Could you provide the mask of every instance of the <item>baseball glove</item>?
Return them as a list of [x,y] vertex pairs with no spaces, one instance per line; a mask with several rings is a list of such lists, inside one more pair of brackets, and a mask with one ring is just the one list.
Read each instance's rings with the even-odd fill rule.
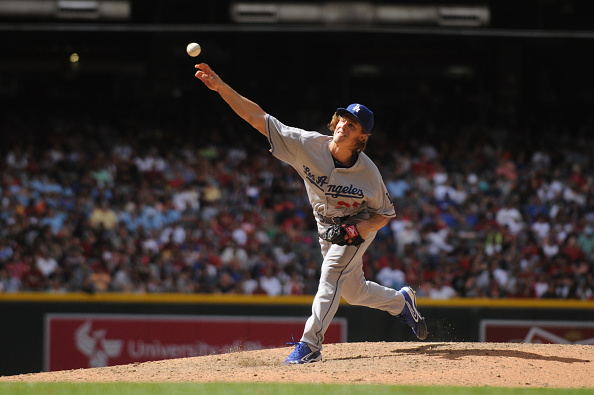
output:
[[331,242],[331,243],[343,246],[348,245],[357,246],[361,244],[365,241],[360,235],[357,229],[356,225],[335,224],[328,227],[324,232],[319,235],[324,240]]

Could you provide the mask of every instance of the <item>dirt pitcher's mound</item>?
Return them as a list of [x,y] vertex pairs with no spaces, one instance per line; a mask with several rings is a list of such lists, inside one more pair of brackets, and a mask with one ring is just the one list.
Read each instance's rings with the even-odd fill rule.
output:
[[210,382],[217,381],[250,382],[351,383],[406,385],[437,385],[470,386],[594,388],[594,345],[581,345],[498,343],[413,343],[407,342],[379,343],[357,343],[329,344],[324,347],[322,362],[303,365],[282,365],[284,358],[292,351],[291,347],[275,349],[237,352],[219,355],[176,359],[100,368],[38,373],[4,377],[0,377],[0,381],[89,382]]

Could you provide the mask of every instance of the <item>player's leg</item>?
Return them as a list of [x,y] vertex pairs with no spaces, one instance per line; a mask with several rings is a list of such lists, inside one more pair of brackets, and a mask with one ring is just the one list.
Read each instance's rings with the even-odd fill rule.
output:
[[322,266],[318,290],[314,298],[312,305],[312,313],[306,323],[303,335],[301,340],[309,344],[312,350],[321,350],[325,332],[330,324],[339,306],[341,296],[344,282],[350,275],[353,270],[360,270],[363,255],[367,247],[372,242],[371,238],[359,246],[346,246],[330,245],[326,242],[322,242],[322,248],[324,259]]
[[369,307],[379,309],[387,312],[393,315],[399,314],[402,310],[405,304],[405,300],[403,294],[397,290],[383,286],[372,281],[366,281],[361,263],[360,270],[354,271],[346,278],[343,288],[342,296],[349,304]]
[[357,257],[357,261],[351,263],[351,269],[344,279],[344,283],[341,296],[351,305],[359,305],[378,309],[386,311],[393,315],[397,315],[401,312],[405,302],[402,294],[395,290],[365,279],[362,264],[363,256],[365,251],[375,238],[376,232],[373,232],[366,236],[366,241],[363,245],[366,249]]
[[424,340],[427,336],[428,332],[425,320],[418,310],[416,303],[416,296],[414,290],[410,287],[404,287],[399,290],[395,290],[365,279],[362,267],[360,271],[353,271],[344,282],[342,296],[349,304],[358,305],[384,310],[393,315],[409,326],[420,340]]

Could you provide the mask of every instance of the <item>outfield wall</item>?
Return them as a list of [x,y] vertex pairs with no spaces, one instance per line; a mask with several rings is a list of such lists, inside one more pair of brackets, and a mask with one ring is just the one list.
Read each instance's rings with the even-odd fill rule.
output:
[[[151,294],[147,295],[119,294],[59,294],[24,293],[18,294],[0,294],[0,313],[2,320],[0,327],[0,376],[45,371],[116,365],[170,358],[188,357],[239,350],[283,347],[294,338],[298,340],[310,310],[312,296],[282,297],[218,295]],[[594,344],[594,301],[459,299],[443,301],[418,299],[419,308],[428,321],[429,335],[426,341],[436,342],[465,341],[511,341]],[[386,313],[343,303],[326,337],[326,343],[341,342],[412,341],[417,340],[408,328]]]

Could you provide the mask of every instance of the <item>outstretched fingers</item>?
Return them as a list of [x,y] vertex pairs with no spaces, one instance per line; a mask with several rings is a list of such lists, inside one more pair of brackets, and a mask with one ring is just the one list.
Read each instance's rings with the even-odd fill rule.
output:
[[212,72],[212,70],[208,64],[204,63],[198,63],[200,64],[196,64],[195,67],[197,69],[199,69],[205,72]]
[[195,74],[196,77],[202,80],[205,77],[212,72],[212,71],[208,65],[204,63],[199,63],[201,64],[196,64],[195,67],[197,70]]
[[195,74],[195,77],[201,80],[209,89],[213,90],[217,90],[217,81],[218,77],[206,63],[195,64],[195,67],[197,70]]

